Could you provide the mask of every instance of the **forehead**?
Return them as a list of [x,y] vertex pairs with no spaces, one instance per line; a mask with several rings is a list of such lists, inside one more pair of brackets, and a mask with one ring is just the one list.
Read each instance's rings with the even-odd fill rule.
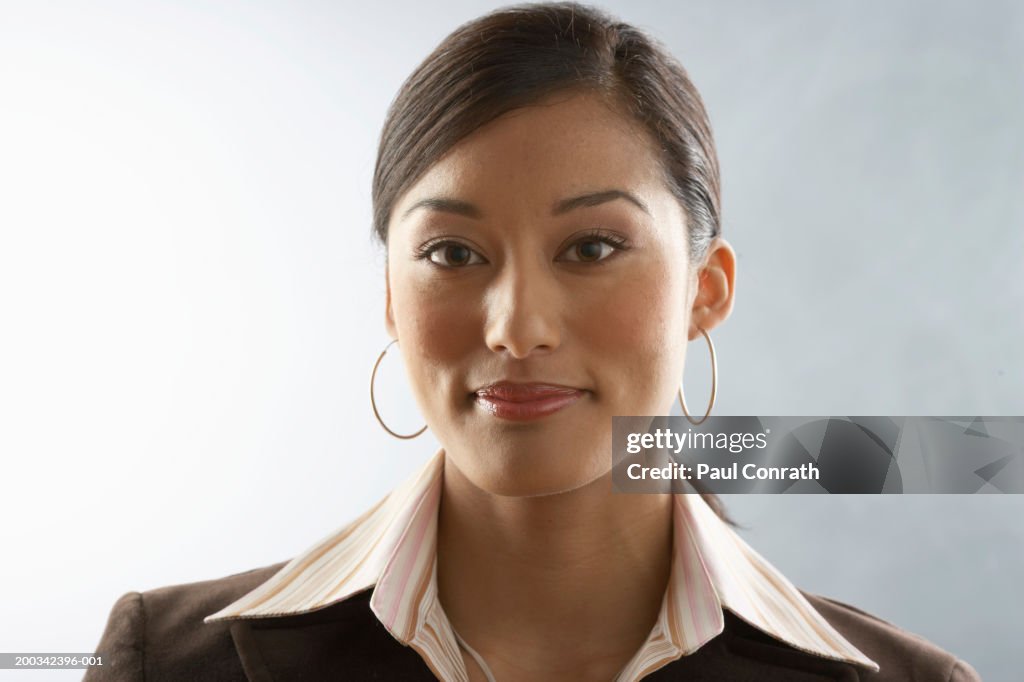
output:
[[618,188],[653,197],[659,190],[664,190],[659,159],[650,137],[644,129],[597,94],[564,94],[509,112],[479,129],[456,144],[411,187],[396,205],[398,216],[403,207],[425,196],[445,196],[496,205],[511,202],[518,206],[533,205],[546,209],[555,201],[573,193]]

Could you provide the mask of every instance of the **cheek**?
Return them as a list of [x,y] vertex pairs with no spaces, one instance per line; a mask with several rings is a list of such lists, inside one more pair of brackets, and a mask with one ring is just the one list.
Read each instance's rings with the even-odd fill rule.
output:
[[657,414],[665,407],[662,403],[670,400],[682,371],[682,361],[685,352],[687,320],[684,287],[684,273],[677,273],[664,266],[645,268],[612,289],[604,292],[603,299],[595,308],[598,312],[589,316],[583,343],[591,349],[600,363],[598,372],[603,381],[603,394],[610,399],[623,414]]
[[453,369],[461,366],[463,360],[469,355],[475,340],[480,337],[480,323],[475,314],[473,306],[453,295],[449,289],[441,290],[435,285],[410,279],[400,280],[396,280],[392,291],[394,312],[400,345],[409,372],[414,381],[414,389],[426,402],[441,394],[436,388],[449,385],[459,379],[452,376]]

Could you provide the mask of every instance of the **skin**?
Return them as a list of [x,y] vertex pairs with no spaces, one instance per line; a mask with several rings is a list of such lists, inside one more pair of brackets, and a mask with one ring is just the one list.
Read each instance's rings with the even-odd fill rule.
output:
[[[399,345],[418,406],[445,450],[444,484],[438,522],[438,587],[443,608],[455,630],[481,655],[501,682],[549,679],[610,680],[640,648],[656,621],[671,568],[672,530],[670,495],[612,495],[610,479],[612,415],[668,414],[683,372],[687,343],[728,318],[734,300],[735,254],[719,237],[698,266],[689,263],[685,213],[663,181],[656,150],[648,134],[596,93],[565,93],[504,115],[458,143],[395,202],[389,226],[386,328]],[[499,380],[561,384],[586,391],[580,400],[557,413],[526,423],[492,416],[473,399],[474,390]],[[552,214],[553,206],[566,199],[615,189],[630,193],[643,207],[621,197]],[[621,249],[595,240],[592,229],[626,242]],[[485,679],[471,656],[464,656],[470,679]],[[454,200],[462,204],[422,205],[424,199]],[[585,639],[571,628],[586,627]]]

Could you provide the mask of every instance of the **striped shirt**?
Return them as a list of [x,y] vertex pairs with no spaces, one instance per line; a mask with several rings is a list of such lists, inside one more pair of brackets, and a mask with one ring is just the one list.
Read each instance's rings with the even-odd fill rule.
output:
[[[370,607],[381,623],[399,642],[416,650],[439,680],[468,682],[459,642],[438,600],[436,573],[437,516],[441,497],[445,452],[442,448],[418,471],[362,515],[291,560],[274,576],[236,601],[204,619],[207,623],[218,620],[294,615],[327,607],[372,587]],[[617,682],[634,682],[684,655],[692,654],[724,630],[724,608],[769,635],[809,654],[879,670],[879,666],[848,642],[820,615],[784,576],[744,542],[697,494],[675,494],[673,512],[673,554],[669,580],[658,619],[648,638],[616,678]]]

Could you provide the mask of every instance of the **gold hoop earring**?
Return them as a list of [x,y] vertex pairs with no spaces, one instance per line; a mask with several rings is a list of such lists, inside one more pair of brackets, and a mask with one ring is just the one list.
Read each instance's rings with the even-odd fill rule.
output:
[[385,431],[395,438],[406,440],[415,438],[419,436],[427,429],[427,424],[414,434],[408,435],[399,434],[390,429],[383,421],[376,406],[374,391],[374,386],[376,374],[379,366],[389,348],[399,340],[395,339],[386,346],[377,359],[371,374],[370,389],[370,396],[372,409],[377,420]]
[[689,415],[683,393],[682,386],[679,387],[678,392],[680,403],[685,416],[695,426],[702,424],[709,416],[715,402],[717,386],[717,365],[715,349],[708,333],[702,328],[697,327],[706,340],[710,351],[712,372],[712,383],[710,399],[707,410],[703,418],[698,421],[694,421]]

